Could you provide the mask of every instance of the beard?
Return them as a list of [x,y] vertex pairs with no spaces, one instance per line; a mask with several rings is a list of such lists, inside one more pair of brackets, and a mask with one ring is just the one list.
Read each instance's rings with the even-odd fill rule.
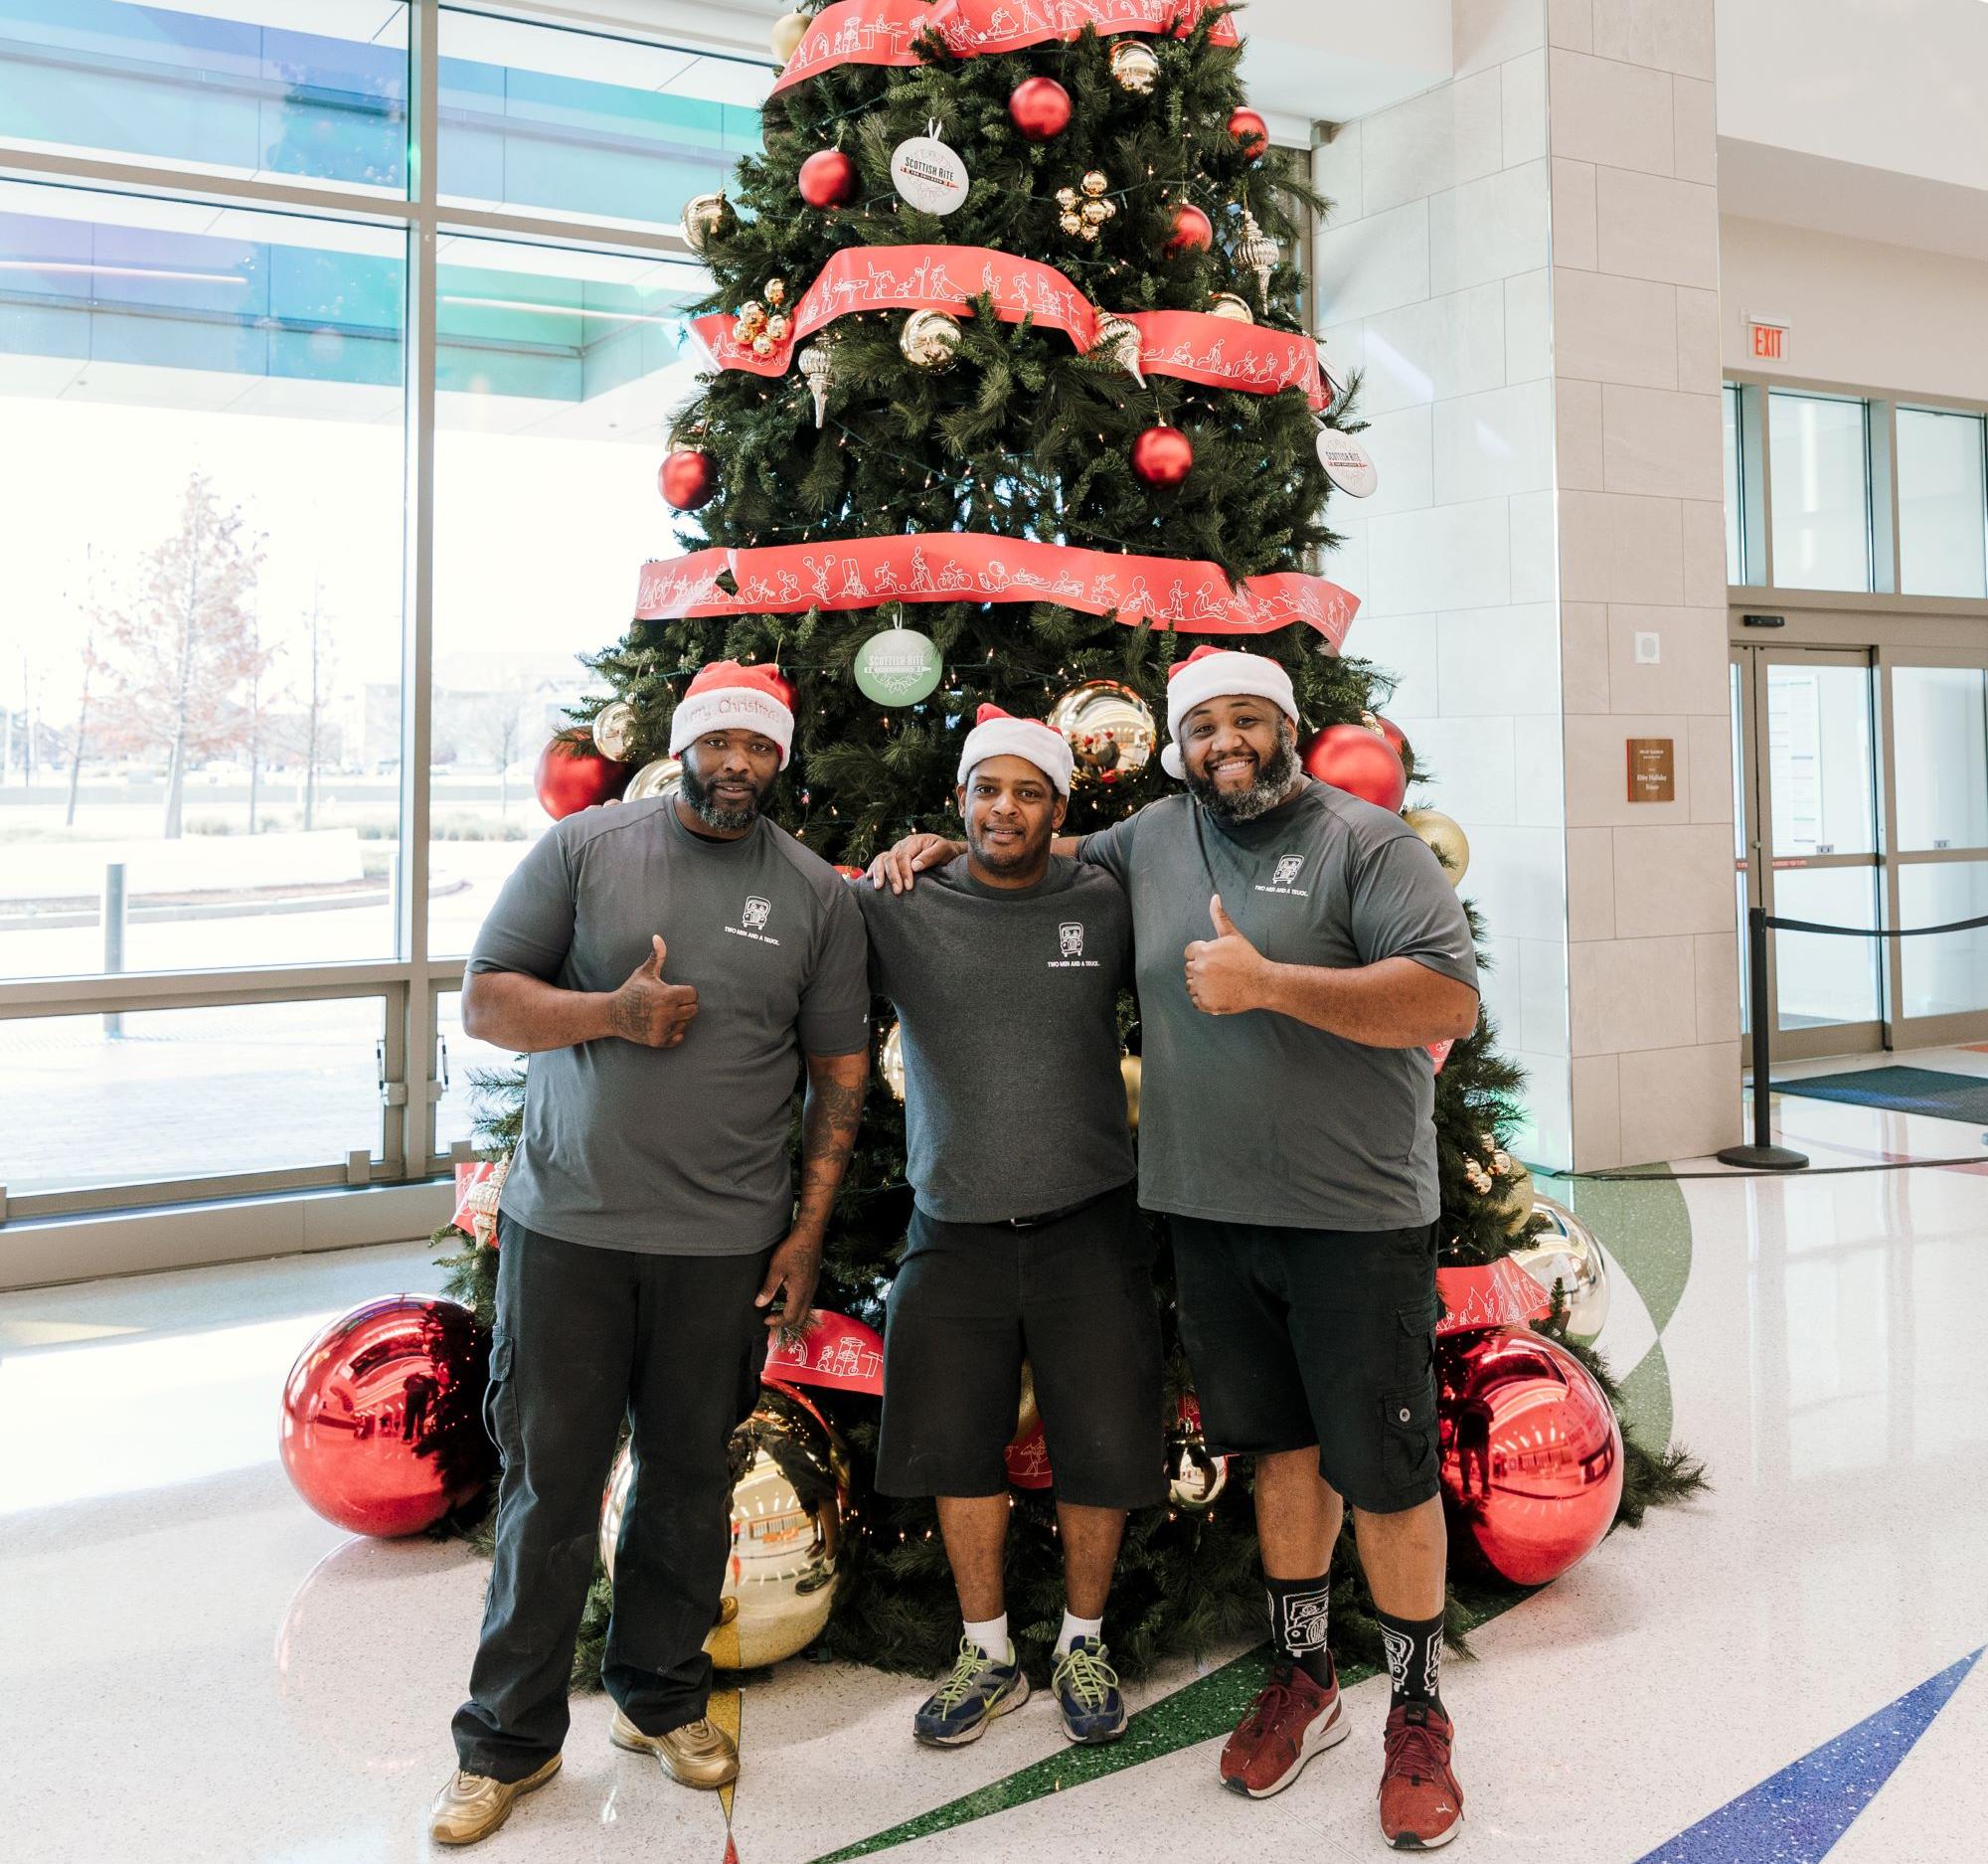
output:
[[735,805],[721,805],[714,800],[712,789],[699,778],[687,758],[683,763],[680,775],[680,793],[692,810],[706,826],[721,834],[734,834],[749,828],[757,817],[770,783],[764,789],[755,789],[748,801]]
[[988,843],[969,824],[966,836],[971,854],[980,866],[995,874],[1004,875],[1025,871],[1045,858],[1047,850],[1039,845],[1033,848],[1020,844],[1009,850],[1004,851]]
[[1287,719],[1279,723],[1277,750],[1259,766],[1252,781],[1242,790],[1221,791],[1210,777],[1189,770],[1185,780],[1192,795],[1218,820],[1241,823],[1255,820],[1284,802],[1300,774],[1294,730]]

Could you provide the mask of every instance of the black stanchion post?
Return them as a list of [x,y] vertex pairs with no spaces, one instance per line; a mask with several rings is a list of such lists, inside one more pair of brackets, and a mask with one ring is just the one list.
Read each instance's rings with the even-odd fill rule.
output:
[[1805,1154],[1771,1143],[1769,1115],[1769,1028],[1774,1009],[1768,999],[1766,944],[1766,914],[1762,907],[1748,909],[1748,1002],[1751,1024],[1753,1142],[1724,1148],[1717,1155],[1721,1162],[1747,1169],[1790,1170],[1806,1167],[1810,1161]]

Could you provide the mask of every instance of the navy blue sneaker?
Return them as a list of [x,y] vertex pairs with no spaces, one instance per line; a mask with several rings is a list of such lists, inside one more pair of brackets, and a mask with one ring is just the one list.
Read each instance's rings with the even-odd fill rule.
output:
[[1109,1653],[1100,1638],[1078,1637],[1055,1666],[1051,1683],[1069,1742],[1085,1745],[1101,1745],[1115,1741],[1124,1733],[1127,1718],[1115,1671],[1106,1660]]
[[953,1669],[943,1684],[921,1706],[914,1717],[913,1734],[918,1743],[947,1748],[977,1741],[993,1718],[1020,1706],[1029,1698],[1030,1686],[1010,1641],[1006,1661],[997,1661],[963,1635]]

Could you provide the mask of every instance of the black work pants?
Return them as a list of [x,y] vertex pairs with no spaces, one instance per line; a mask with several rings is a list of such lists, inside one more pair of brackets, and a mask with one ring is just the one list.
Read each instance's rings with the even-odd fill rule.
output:
[[730,1549],[730,1436],[755,1405],[768,1335],[754,1302],[771,1250],[732,1257],[660,1256],[571,1244],[500,1218],[497,1311],[486,1419],[503,1455],[494,1562],[469,1696],[452,1723],[461,1768],[502,1781],[524,1779],[560,1751],[569,1725],[568,1680],[593,1566],[603,1495],[623,1416],[630,1423],[635,1470],[615,1559],[615,1595],[602,1680],[619,1707],[644,1733],[662,1734],[705,1714],[713,1669],[703,1646],[719,1611]]

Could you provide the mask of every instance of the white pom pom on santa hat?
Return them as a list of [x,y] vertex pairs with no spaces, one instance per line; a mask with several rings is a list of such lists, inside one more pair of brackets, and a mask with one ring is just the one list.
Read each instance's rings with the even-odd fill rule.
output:
[[990,703],[981,704],[963,746],[956,781],[964,786],[973,767],[991,757],[1013,755],[1039,767],[1063,797],[1070,796],[1074,760],[1071,748],[1060,733],[1041,721],[1015,716]]
[[1161,754],[1162,767],[1178,780],[1186,775],[1179,741],[1181,725],[1192,711],[1216,698],[1227,696],[1254,696],[1275,704],[1297,729],[1300,725],[1292,681],[1286,669],[1272,658],[1204,644],[1170,669],[1167,692],[1167,718],[1170,741]]

